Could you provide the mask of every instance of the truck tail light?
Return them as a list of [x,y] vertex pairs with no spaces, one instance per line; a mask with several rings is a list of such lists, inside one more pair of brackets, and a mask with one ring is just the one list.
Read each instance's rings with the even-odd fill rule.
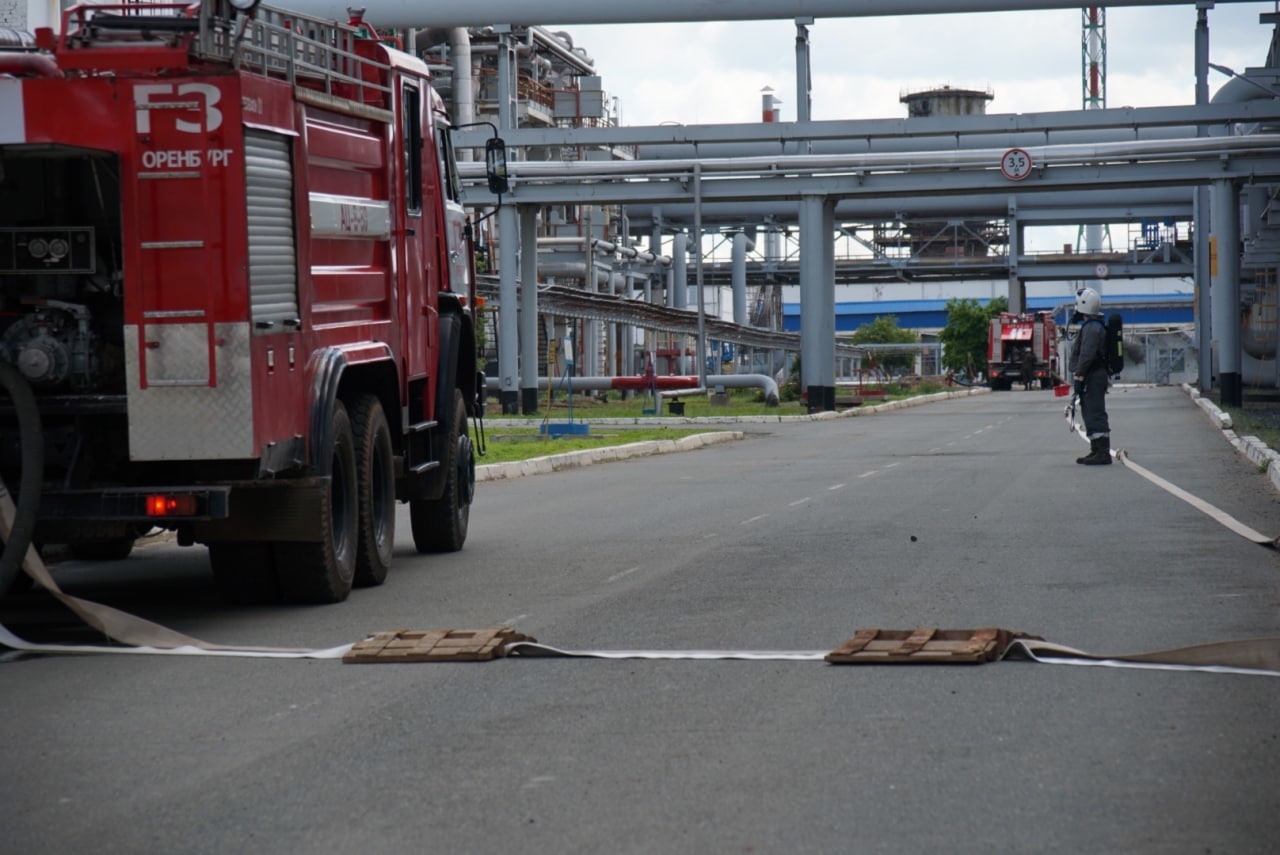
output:
[[148,517],[191,516],[196,515],[198,508],[197,497],[190,495],[174,495],[154,494],[146,496],[146,512]]

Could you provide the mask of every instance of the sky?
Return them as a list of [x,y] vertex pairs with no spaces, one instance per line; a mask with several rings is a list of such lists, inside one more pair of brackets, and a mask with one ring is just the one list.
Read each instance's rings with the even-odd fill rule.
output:
[[[988,113],[1025,113],[1082,109],[1082,10],[1065,10],[821,19],[809,27],[812,86],[812,117],[817,120],[905,118],[907,108],[898,100],[903,93],[945,85],[993,91]],[[761,121],[761,88],[770,86],[781,101],[781,121],[796,120],[795,63],[795,23],[789,20],[660,24],[547,26],[554,31],[566,31],[594,60],[608,97],[616,97],[621,125],[742,123]],[[1105,9],[1107,53],[1106,107],[1194,104],[1195,5]],[[1259,23],[1259,14],[1277,11],[1277,2],[1222,3],[1208,12],[1211,62],[1239,71],[1264,65],[1273,27]],[[1027,230],[1025,250],[1054,251],[1080,236],[1070,229],[1050,227]],[[1211,69],[1210,96],[1229,78]],[[1112,246],[1125,246],[1127,235],[1118,229],[1110,234]]]
[[[905,118],[901,92],[943,86],[994,90],[988,113],[1023,113],[1082,108],[1082,11],[1064,10],[817,20],[810,28],[813,119]],[[762,21],[548,27],[565,31],[594,58],[608,96],[617,96],[622,124],[759,122],[762,88],[770,85],[781,100],[782,121],[796,120],[794,21]],[[1107,107],[1193,104],[1195,5],[1106,9],[1107,61]],[[1272,28],[1258,24],[1258,13],[1276,11],[1274,2],[1225,3],[1209,11],[1210,61],[1239,71],[1264,64]],[[1211,94],[1228,78],[1211,70]]]

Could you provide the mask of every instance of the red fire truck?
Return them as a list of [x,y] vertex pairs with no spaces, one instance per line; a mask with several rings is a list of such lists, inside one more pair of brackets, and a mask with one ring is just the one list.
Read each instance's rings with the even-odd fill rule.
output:
[[1031,381],[1043,389],[1054,385],[1059,377],[1056,324],[1050,311],[1020,314],[1002,313],[991,319],[987,355],[988,365],[987,369],[988,383],[993,390],[1010,390],[1015,383],[1022,383],[1024,364],[1030,354]]
[[467,535],[475,466],[468,422],[482,411],[484,383],[476,368],[471,250],[444,110],[425,63],[390,46],[358,19],[345,25],[257,6],[254,0],[207,0],[193,4],[134,2],[121,5],[81,5],[64,12],[60,35],[46,29],[0,50],[0,382],[0,473],[18,496],[19,517],[8,545],[67,543],[75,555],[103,560],[127,556],[136,536],[157,526],[175,531],[180,544],[207,543],[215,580],[233,600],[335,603],[353,587],[381,584],[391,564],[396,500],[409,503],[414,543],[420,552],[460,550]]

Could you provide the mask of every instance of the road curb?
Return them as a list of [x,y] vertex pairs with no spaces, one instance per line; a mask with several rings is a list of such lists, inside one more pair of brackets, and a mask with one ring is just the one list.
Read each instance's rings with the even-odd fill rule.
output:
[[[719,443],[744,439],[745,435],[742,431],[723,430],[671,440],[657,440],[542,456],[525,460],[476,466],[476,482],[503,480],[550,473],[567,469],[652,455],[688,451]],[[990,393],[990,388],[980,387],[943,392],[869,406],[852,408],[846,410],[794,416],[747,416],[656,418],[608,418],[583,420],[597,426],[659,426],[680,427],[746,423],[761,424],[829,420],[895,410],[948,399]],[[500,423],[504,425],[535,426],[542,423],[542,419],[504,419]]]
[[508,479],[541,474],[546,474],[567,469],[652,455],[694,450],[710,445],[743,439],[746,435],[740,431],[717,431],[712,433],[698,434],[671,440],[655,440],[549,455],[525,460],[477,466],[476,477],[477,482]]
[[1256,436],[1239,436],[1233,429],[1233,424],[1230,414],[1224,412],[1213,402],[1202,395],[1200,391],[1184,383],[1181,387],[1222,433],[1225,439],[1240,453],[1265,472],[1276,490],[1280,491],[1280,454],[1272,449]]

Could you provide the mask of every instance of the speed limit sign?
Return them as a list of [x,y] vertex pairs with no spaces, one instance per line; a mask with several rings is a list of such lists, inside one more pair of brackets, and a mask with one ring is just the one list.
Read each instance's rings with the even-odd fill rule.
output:
[[1001,170],[1003,175],[1010,180],[1023,180],[1032,172],[1033,164],[1031,156],[1026,150],[1019,148],[1013,148],[1004,153],[1001,159]]

